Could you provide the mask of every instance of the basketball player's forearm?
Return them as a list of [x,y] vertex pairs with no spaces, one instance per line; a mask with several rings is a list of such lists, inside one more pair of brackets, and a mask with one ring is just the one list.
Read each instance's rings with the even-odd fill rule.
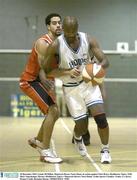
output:
[[106,57],[104,57],[100,64],[103,68],[108,68],[109,66],[109,62]]
[[104,68],[108,68],[109,66],[109,62],[107,58],[104,54],[100,53],[97,53],[95,56],[99,62],[100,65]]
[[41,81],[45,81],[47,79],[46,76],[46,75],[43,69],[40,69],[39,76],[39,77]]
[[104,101],[106,98],[106,91],[104,81],[103,83],[99,85],[100,89],[103,99]]
[[98,60],[100,62],[100,66],[101,64],[103,68],[108,68],[109,64],[109,62],[107,58],[103,52],[99,49],[96,51],[96,55],[95,55]]
[[109,64],[109,62],[107,58],[103,52],[96,43],[92,45],[94,46],[91,48],[91,52],[92,51],[94,55],[97,59],[99,61],[100,65],[102,65],[103,68],[108,68]]

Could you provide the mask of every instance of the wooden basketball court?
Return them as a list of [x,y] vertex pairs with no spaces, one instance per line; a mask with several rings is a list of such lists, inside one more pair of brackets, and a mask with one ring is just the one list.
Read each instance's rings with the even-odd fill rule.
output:
[[54,131],[52,138],[51,145],[58,155],[63,158],[64,162],[60,164],[55,164],[43,163],[39,161],[39,156],[38,152],[27,144],[27,140],[32,137],[36,136],[43,119],[41,118],[18,118],[4,117],[0,117],[0,170],[7,172],[52,172],[92,172],[136,172],[137,170],[137,123],[136,119],[128,118],[119,119],[113,118],[108,118],[110,126],[110,148],[112,159],[112,164],[104,164],[106,165],[100,163],[100,140],[98,136],[96,126],[94,121],[91,117],[90,121],[89,126],[91,137],[91,145],[87,147],[88,151],[88,156],[84,158],[80,156],[74,146],[71,142],[74,123],[71,118],[60,118],[55,126]]

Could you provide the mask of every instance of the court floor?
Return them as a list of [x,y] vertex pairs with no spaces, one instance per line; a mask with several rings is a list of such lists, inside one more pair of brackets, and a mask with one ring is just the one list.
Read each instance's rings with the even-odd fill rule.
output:
[[59,164],[54,164],[44,163],[39,161],[39,156],[38,152],[27,144],[27,140],[32,137],[36,135],[41,124],[43,119],[41,118],[22,118],[0,117],[0,171],[11,172],[15,171],[18,172],[136,172],[137,170],[137,123],[136,119],[130,118],[108,118],[109,123],[110,127],[110,148],[112,159],[112,164],[100,164],[100,140],[97,133],[96,125],[93,119],[90,118],[89,128],[91,136],[91,144],[87,147],[88,151],[88,157],[81,157],[78,153],[74,146],[71,142],[74,123],[71,118],[60,118],[55,125],[55,126],[52,138],[51,145],[58,155],[63,158],[63,163]]

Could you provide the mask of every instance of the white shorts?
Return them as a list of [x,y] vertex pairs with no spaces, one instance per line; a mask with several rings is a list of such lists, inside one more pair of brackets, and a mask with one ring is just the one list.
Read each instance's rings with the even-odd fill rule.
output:
[[103,101],[101,93],[99,86],[92,86],[92,84],[91,83],[87,83],[83,82],[77,86],[69,87],[64,87],[63,85],[63,89],[66,101],[69,111],[71,115],[74,119],[74,120],[78,120],[83,118],[87,116],[87,108],[95,104],[99,104],[103,103]]

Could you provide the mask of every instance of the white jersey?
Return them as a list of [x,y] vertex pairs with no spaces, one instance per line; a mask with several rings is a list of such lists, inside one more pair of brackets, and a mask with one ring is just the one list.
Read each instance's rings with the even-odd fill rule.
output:
[[[81,72],[84,66],[84,65],[90,62],[91,62],[91,58],[89,54],[89,42],[88,44],[87,34],[82,32],[78,32],[80,40],[80,44],[77,50],[75,51],[69,46],[65,39],[63,33],[62,35],[58,37],[59,45],[59,61],[60,59],[59,68],[62,69],[72,69],[78,67],[80,67],[79,68]],[[79,76],[75,78],[73,78],[69,76],[62,76],[60,79],[62,80],[64,85],[68,85],[74,83],[80,83],[78,82],[82,81],[82,76]]]
[[[75,78],[71,78],[70,76],[62,76],[61,79],[63,82],[63,90],[65,99],[70,113],[74,120],[79,120],[87,117],[87,108],[89,108],[93,105],[98,104],[102,104],[103,102],[99,86],[92,86],[92,83],[86,83],[82,80],[82,76],[79,76]],[[72,69],[78,67],[82,71],[84,67],[84,65],[91,62],[91,60],[90,53],[92,55],[90,51],[89,53],[89,45],[86,33],[78,32],[80,39],[80,44],[77,50],[75,51],[69,46],[64,37],[64,35],[62,35],[58,37],[59,45],[59,55],[60,61],[59,68],[62,69]]]

